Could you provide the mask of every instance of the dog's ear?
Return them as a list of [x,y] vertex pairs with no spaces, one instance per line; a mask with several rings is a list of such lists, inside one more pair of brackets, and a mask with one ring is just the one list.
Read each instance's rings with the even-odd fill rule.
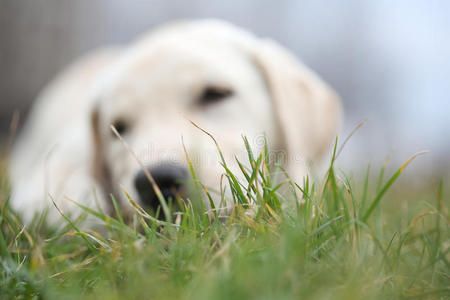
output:
[[92,109],[90,118],[91,124],[91,134],[93,146],[92,165],[92,173],[95,180],[100,181],[103,176],[105,165],[103,153],[103,144],[100,129],[100,118],[99,109],[97,105]]
[[111,174],[105,159],[104,144],[101,132],[100,123],[100,116],[98,104],[92,109],[90,118],[91,124],[91,132],[93,147],[93,151],[91,168],[92,176],[97,182],[100,186],[104,195],[107,200],[108,206],[108,212],[110,215],[114,212],[112,204],[109,200],[110,196],[114,192],[111,178]]
[[283,147],[288,153],[287,169],[297,181],[303,176],[306,170],[300,171],[308,164],[318,161],[330,147],[336,135],[340,123],[341,115],[340,101],[336,93],[317,76],[290,53],[272,40],[261,40],[255,52],[255,58],[257,66],[261,70],[273,103],[273,107],[279,128],[279,132],[284,143]]

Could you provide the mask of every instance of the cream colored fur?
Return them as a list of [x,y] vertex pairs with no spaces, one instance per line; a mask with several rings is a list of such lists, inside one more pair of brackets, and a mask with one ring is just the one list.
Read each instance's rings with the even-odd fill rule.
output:
[[[285,165],[292,178],[301,184],[311,164],[318,162],[334,140],[340,117],[340,102],[334,91],[290,53],[272,40],[262,39],[223,21],[211,20],[200,20],[168,24],[147,34],[120,50],[113,49],[100,50],[82,59],[63,73],[42,92],[12,153],[10,173],[13,190],[11,204],[29,222],[35,213],[39,213],[48,208],[50,222],[59,220],[59,213],[52,207],[51,198],[67,215],[76,216],[81,212],[69,199],[111,213],[108,192],[114,191],[125,215],[131,210],[121,190],[126,189],[134,199],[139,199],[132,182],[140,166],[111,131],[110,125],[119,121],[128,123],[129,128],[123,137],[144,164],[152,165],[166,160],[186,165],[182,139],[203,184],[213,189],[218,189],[223,171],[216,148],[209,137],[192,125],[191,120],[216,138],[233,171],[239,173],[234,157],[245,161],[246,154],[241,135],[247,136],[255,154],[262,150],[265,135],[272,151],[285,154]],[[232,95],[216,103],[201,105],[198,101],[199,95],[209,86],[232,90]]]

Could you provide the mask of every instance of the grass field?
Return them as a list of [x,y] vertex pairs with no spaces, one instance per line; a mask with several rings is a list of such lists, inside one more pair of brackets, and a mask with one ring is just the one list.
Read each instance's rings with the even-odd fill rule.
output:
[[[235,176],[224,168],[235,203],[234,208],[228,217],[219,221],[212,210],[207,214],[199,201],[186,201],[182,208],[181,215],[163,224],[137,208],[133,226],[126,226],[120,218],[114,219],[95,212],[85,211],[97,216],[105,225],[102,235],[94,231],[79,231],[77,224],[82,221],[66,222],[55,228],[47,227],[43,219],[36,219],[32,226],[24,228],[18,215],[7,209],[8,189],[5,175],[2,179],[0,226],[0,299],[66,299],[75,298],[98,299],[391,299],[415,298],[424,299],[450,299],[450,275],[449,192],[443,181],[422,177],[421,187],[407,181],[398,186],[395,182],[410,160],[392,174],[386,174],[385,166],[373,167],[362,178],[349,176],[334,168],[334,154],[328,174],[323,181],[306,182],[303,189],[289,181],[275,184],[271,175],[273,170],[266,158],[267,151],[259,155],[249,153],[250,169],[242,168],[246,182],[238,182]],[[193,188],[208,201],[208,195],[199,183]],[[288,208],[280,209],[283,200],[294,204]],[[249,203],[253,203],[252,214],[246,213]]]

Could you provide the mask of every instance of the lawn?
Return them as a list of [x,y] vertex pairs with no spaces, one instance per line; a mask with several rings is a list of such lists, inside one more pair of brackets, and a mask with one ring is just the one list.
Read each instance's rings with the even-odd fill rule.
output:
[[[81,231],[78,226],[85,215],[74,221],[62,221],[60,226],[48,227],[44,217],[36,218],[32,225],[24,228],[19,215],[8,209],[8,187],[6,175],[1,177],[0,214],[0,299],[10,299],[275,299],[450,299],[450,279],[449,188],[443,180],[417,177],[422,181],[420,186],[404,179],[400,185],[396,179],[407,175],[409,161],[390,174],[384,166],[368,168],[364,176],[352,176],[334,167],[335,154],[331,157],[329,170],[322,180],[305,180],[301,187],[288,180],[279,182],[273,179],[274,171],[283,172],[280,166],[269,164],[267,150],[260,154],[248,152],[247,168],[242,166],[244,181],[240,183],[224,162],[225,184],[233,196],[233,207],[228,216],[219,218],[216,209],[206,210],[200,199],[208,201],[210,192],[199,183],[193,184],[194,197],[183,202],[179,214],[169,210],[167,221],[159,221],[137,206],[134,220],[128,226],[119,218],[114,218],[86,209],[86,214],[94,214],[104,225],[99,230]],[[281,203],[292,203],[283,209]]]

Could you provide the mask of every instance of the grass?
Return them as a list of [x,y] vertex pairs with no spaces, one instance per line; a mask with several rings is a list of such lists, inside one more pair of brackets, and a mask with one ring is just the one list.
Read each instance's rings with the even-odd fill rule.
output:
[[[249,162],[240,164],[244,182],[238,182],[239,175],[230,172],[226,161],[222,160],[225,176],[224,186],[231,191],[234,205],[227,218],[218,218],[218,208],[207,211],[201,203],[211,197],[206,187],[195,181],[193,199],[185,201],[180,212],[181,217],[167,218],[168,222],[160,222],[135,205],[136,211],[132,225],[128,226],[119,218],[114,218],[86,209],[86,214],[93,214],[105,224],[101,234],[94,231],[80,231],[78,225],[83,220],[64,221],[57,227],[47,227],[44,217],[36,218],[31,226],[24,228],[18,215],[9,209],[6,177],[2,176],[0,223],[0,299],[242,299],[450,299],[450,265],[449,204],[443,182],[423,178],[423,184],[429,187],[419,189],[407,182],[400,186],[394,184],[410,160],[389,177],[385,177],[385,165],[377,172],[369,170],[363,178],[348,176],[335,169],[336,148],[331,160],[329,171],[322,182],[305,181],[303,188],[288,180],[278,184],[271,174],[282,167],[271,165],[268,160],[268,149],[257,155],[252,153],[245,138]],[[197,178],[187,155],[193,178]],[[287,208],[280,208],[286,202],[291,203]]]

